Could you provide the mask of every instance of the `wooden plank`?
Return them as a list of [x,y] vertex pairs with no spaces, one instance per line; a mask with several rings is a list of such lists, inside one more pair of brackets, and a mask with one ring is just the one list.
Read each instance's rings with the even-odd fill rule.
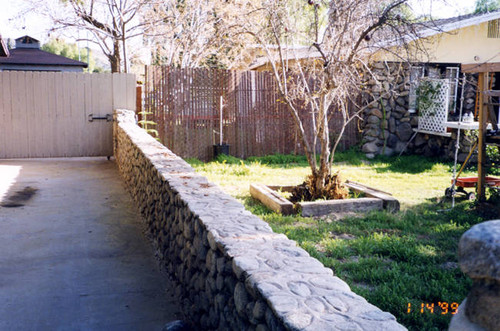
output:
[[[112,114],[113,110],[112,85],[112,74],[108,74],[103,76],[100,82],[99,91],[100,96],[99,107],[99,116],[105,116],[108,114]],[[97,143],[100,147],[98,153],[99,156],[111,156],[113,152],[112,122],[108,122],[105,120],[101,120],[97,122],[100,132],[99,136],[101,140]]]
[[290,215],[294,213],[293,204],[289,201],[282,197],[276,192],[261,184],[250,184],[250,193],[252,197],[260,201],[268,207],[273,210],[284,215]]
[[13,76],[13,84],[11,92],[13,94],[12,103],[14,107],[13,112],[13,120],[12,124],[13,130],[13,138],[15,149],[13,152],[12,157],[17,157],[24,158],[29,156],[28,138],[28,134],[26,131],[27,116],[26,87],[26,72],[15,72]]
[[112,109],[127,109],[126,86],[126,81],[124,75],[126,74],[116,73],[111,73],[112,95]]
[[92,152],[95,147],[93,145],[93,141],[97,133],[96,128],[92,123],[88,121],[88,116],[94,112],[93,107],[93,96],[92,81],[93,75],[87,74],[83,76],[83,84],[82,88],[83,92],[83,98],[84,110],[82,127],[84,128],[84,132],[82,136],[82,149],[86,151],[90,157],[96,154]]
[[381,199],[383,201],[383,205],[384,209],[390,212],[396,212],[400,210],[400,206],[399,201],[390,195],[382,191],[372,189],[362,184],[354,182],[346,182],[345,185],[350,189],[357,192],[362,193],[369,197]]
[[383,200],[376,198],[354,198],[352,199],[346,199],[332,200],[309,202],[303,202],[299,203],[301,211],[301,216],[306,217],[312,217],[323,216],[331,214],[354,212],[368,212],[374,210],[383,210]]
[[51,157],[56,155],[56,150],[58,142],[58,134],[57,127],[58,129],[57,116],[57,96],[56,85],[57,77],[56,73],[44,73],[44,80],[46,88],[46,93],[43,97],[44,99],[44,103],[47,105],[46,122],[44,145],[45,152],[44,153],[46,157]]
[[461,71],[464,73],[481,73],[496,72],[500,72],[500,62],[496,62],[494,63],[484,63],[476,64],[478,63],[468,64],[462,64],[461,67]]
[[13,143],[11,142],[12,132],[12,116],[11,93],[11,81],[10,76],[8,72],[0,72],[0,111],[1,115],[0,120],[0,158],[7,158],[12,152]]
[[48,157],[48,150],[51,146],[46,144],[47,136],[51,133],[47,131],[47,126],[49,121],[47,117],[48,109],[47,100],[48,98],[46,88],[46,80],[41,72],[34,72],[31,79],[33,84],[33,90],[32,99],[33,99],[31,120],[35,124],[32,126],[32,136],[34,140],[31,147],[33,152],[36,152],[36,157]]
[[33,72],[25,72],[24,91],[25,91],[24,96],[25,116],[23,120],[24,128],[23,132],[26,137],[27,141],[27,155],[23,157],[39,157],[36,153],[36,144],[37,128],[35,125],[36,123],[34,118],[36,111],[34,105],[34,89]]
[[[125,80],[126,78],[127,109],[132,110],[135,112],[137,109],[137,92],[138,92],[136,88],[137,86],[137,80],[135,75],[133,74],[127,74]],[[140,94],[139,97],[141,97]]]
[[83,103],[82,90],[82,84],[80,84],[82,78],[82,74],[76,73],[68,73],[67,78],[67,92],[69,95],[69,101],[70,103],[68,111],[70,124],[69,127],[71,131],[68,137],[69,141],[69,149],[66,155],[74,157],[87,155],[88,151],[83,149],[82,139],[84,131],[84,126],[82,123],[82,119],[81,115],[83,111],[81,105]]
[[62,108],[60,109],[60,113],[61,129],[63,136],[61,140],[61,146],[62,148],[60,156],[67,157],[71,156],[72,142],[73,129],[72,125],[71,106],[73,90],[71,88],[71,73],[67,72],[59,73],[59,78],[57,82],[60,86],[62,94]]

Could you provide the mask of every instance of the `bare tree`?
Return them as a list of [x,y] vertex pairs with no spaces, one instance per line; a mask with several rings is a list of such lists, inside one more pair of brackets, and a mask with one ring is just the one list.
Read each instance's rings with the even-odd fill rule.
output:
[[[382,48],[391,51],[389,46],[393,46],[407,39],[418,32],[409,15],[405,0],[343,0],[327,1],[267,0],[260,6],[253,6],[242,29],[253,36],[256,42],[263,48],[283,99],[287,104],[296,125],[300,139],[312,173],[310,177],[309,188],[312,198],[331,197],[330,188],[338,186],[331,170],[336,149],[348,124],[360,115],[365,108],[378,100],[359,101],[359,93],[370,93],[363,88],[367,79],[377,79],[370,68],[370,56]],[[341,132],[330,133],[329,125],[333,112],[340,112],[342,116]],[[402,59],[405,55],[400,49],[398,54]],[[298,43],[304,47],[290,47]],[[413,42],[412,51],[418,49]]]
[[244,43],[243,38],[249,39],[245,35],[235,33],[235,21],[241,11],[242,5],[237,2],[221,0],[188,1],[178,0],[164,0],[149,7],[143,19],[147,24],[146,36],[149,36],[150,45],[153,49],[153,58],[156,63],[186,68],[186,67],[215,66],[231,67],[239,53]]
[[108,59],[111,67],[111,72],[127,72],[127,41],[143,34],[144,23],[139,18],[139,14],[147,6],[151,4],[154,0],[51,0],[46,2],[41,6],[39,1],[29,0],[31,3],[30,9],[40,13],[50,18],[55,24],[53,31],[62,30],[73,29],[77,31],[88,31],[91,36],[82,38],[79,40],[87,40],[98,45]]

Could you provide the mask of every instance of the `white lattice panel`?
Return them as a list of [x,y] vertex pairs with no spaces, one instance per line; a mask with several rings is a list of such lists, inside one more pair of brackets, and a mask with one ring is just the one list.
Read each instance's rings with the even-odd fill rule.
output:
[[419,113],[418,130],[432,133],[441,134],[446,133],[447,129],[445,122],[447,121],[449,104],[449,90],[450,88],[448,79],[437,79],[425,78],[419,83],[421,84],[426,82],[431,84],[434,89],[438,90],[432,101],[432,106],[428,109],[419,109]]

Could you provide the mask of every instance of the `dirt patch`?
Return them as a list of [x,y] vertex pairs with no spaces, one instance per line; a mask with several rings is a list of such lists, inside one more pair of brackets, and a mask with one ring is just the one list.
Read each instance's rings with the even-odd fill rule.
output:
[[304,201],[314,201],[320,199],[330,200],[335,199],[345,199],[349,196],[349,191],[345,185],[343,180],[338,173],[326,177],[324,180],[324,185],[319,189],[315,184],[318,179],[312,175],[308,176],[303,183],[293,188],[289,200],[293,203]]
[[20,190],[14,193],[6,199],[7,201],[1,204],[0,205],[0,206],[8,208],[12,208],[21,207],[25,205],[25,203],[29,201],[35,195],[38,190],[39,189],[29,186],[27,186]]
[[491,219],[496,219],[500,218],[500,199],[498,199],[499,201],[491,199],[493,200],[491,201],[479,203],[474,207],[474,211],[480,216],[486,220]]
[[345,233],[339,234],[333,232],[329,232],[329,237],[333,239],[354,240],[352,239],[355,239],[356,237],[350,234]]

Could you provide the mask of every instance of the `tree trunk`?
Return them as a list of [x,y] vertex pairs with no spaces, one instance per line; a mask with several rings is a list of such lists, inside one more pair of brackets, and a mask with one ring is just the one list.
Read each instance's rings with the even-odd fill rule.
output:
[[120,45],[119,41],[115,40],[113,44],[113,53],[108,55],[108,59],[110,63],[112,73],[117,73],[121,72],[120,69],[121,62],[120,53]]

